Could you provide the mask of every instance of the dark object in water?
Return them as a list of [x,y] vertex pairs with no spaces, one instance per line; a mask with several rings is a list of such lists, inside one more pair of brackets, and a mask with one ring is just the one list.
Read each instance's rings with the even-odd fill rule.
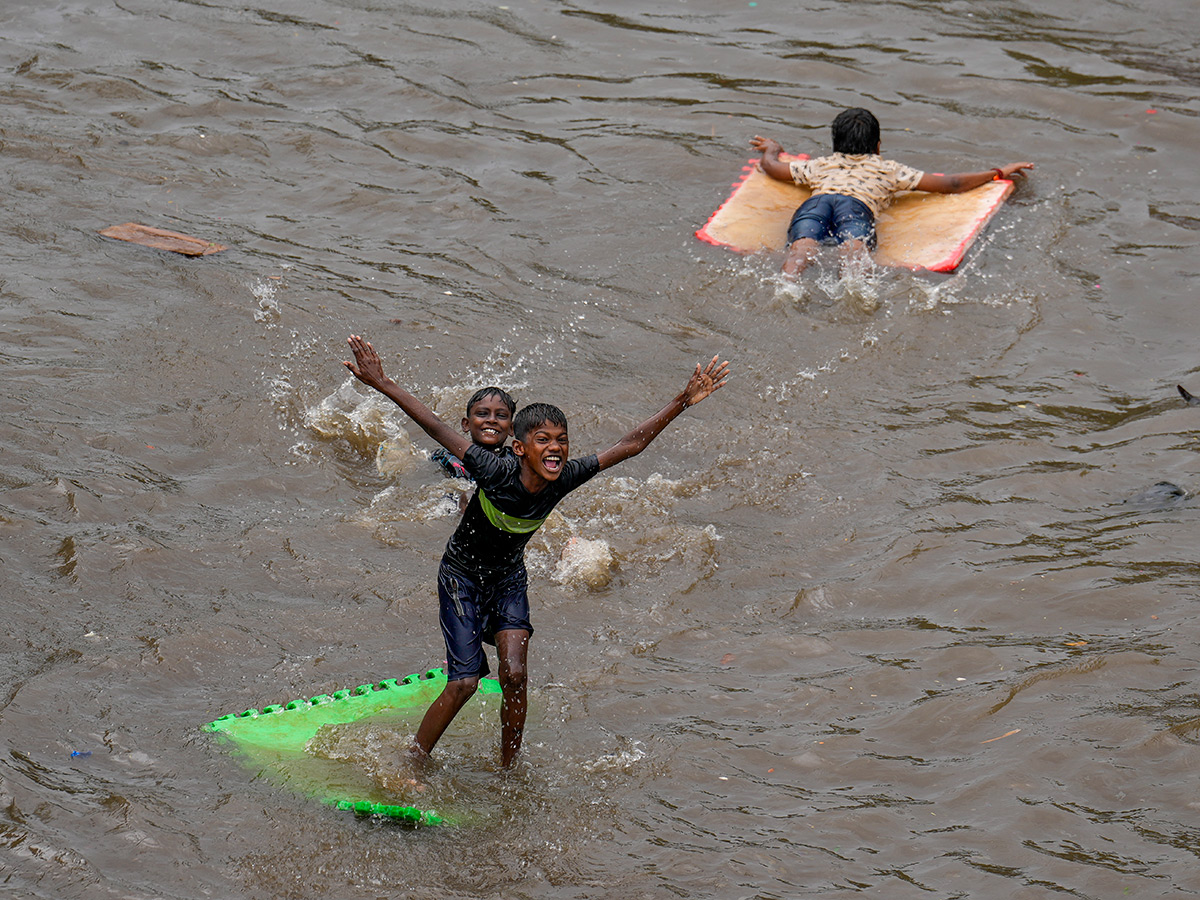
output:
[[1155,508],[1176,505],[1188,499],[1191,495],[1184,489],[1169,481],[1159,481],[1148,489],[1122,502],[1137,506]]
[[440,466],[448,477],[458,478],[473,482],[474,480],[461,461],[444,448],[438,448],[429,457]]
[[1192,394],[1181,385],[1177,385],[1177,390],[1185,402],[1190,406],[1200,406],[1200,398]]

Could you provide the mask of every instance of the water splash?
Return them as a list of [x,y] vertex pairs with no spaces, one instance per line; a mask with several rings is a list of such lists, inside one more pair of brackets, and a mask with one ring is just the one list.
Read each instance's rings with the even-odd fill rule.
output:
[[571,537],[563,548],[561,556],[551,575],[552,580],[561,584],[569,583],[584,584],[592,589],[602,588],[611,581],[614,562],[612,550],[604,540],[590,540],[578,537]]
[[631,772],[637,764],[647,757],[648,752],[642,742],[634,740],[623,742],[623,745],[592,760],[583,762],[580,767],[585,771],[593,774],[607,772]]
[[257,306],[253,311],[254,319],[261,323],[276,323],[283,317],[277,295],[280,282],[275,278],[268,280],[259,279],[251,287],[252,294],[257,302]]
[[365,455],[376,455],[387,441],[403,446],[406,441],[411,448],[411,443],[406,432],[382,401],[373,396],[365,396],[357,390],[354,379],[346,379],[334,393],[322,399],[316,406],[305,410],[303,415],[304,425],[320,438],[327,440],[344,440]]

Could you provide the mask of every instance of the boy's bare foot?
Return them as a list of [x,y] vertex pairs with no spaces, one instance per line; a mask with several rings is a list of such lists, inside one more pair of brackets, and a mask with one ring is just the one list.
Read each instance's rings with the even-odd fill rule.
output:
[[389,793],[400,797],[404,797],[425,792],[426,786],[408,772],[398,771],[394,772],[377,772],[373,778],[380,788]]
[[396,763],[391,765],[381,765],[373,774],[373,778],[380,788],[392,794],[402,797],[425,791],[426,787],[417,777],[427,755],[417,757],[413,751],[420,751],[415,746],[407,752],[402,753]]

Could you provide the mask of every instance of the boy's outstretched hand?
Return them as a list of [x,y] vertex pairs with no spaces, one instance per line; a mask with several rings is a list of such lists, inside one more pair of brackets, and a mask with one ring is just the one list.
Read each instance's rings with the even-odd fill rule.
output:
[[1007,178],[1011,178],[1015,175],[1025,175],[1027,170],[1031,170],[1035,167],[1033,162],[1022,161],[1005,165],[1000,168],[1002,177]]
[[354,362],[348,361],[342,362],[354,376],[365,384],[378,390],[384,384],[390,381],[383,371],[381,360],[373,346],[358,335],[350,335],[347,341],[355,357]]
[[598,465],[601,471],[639,454],[685,409],[701,401],[724,385],[729,373],[729,362],[720,362],[717,355],[704,368],[698,363],[685,388],[657,413],[633,429],[612,447],[597,454]]
[[718,362],[720,356],[714,356],[707,366],[702,369],[698,363],[682,394],[685,408],[694,405],[704,399],[724,385],[729,373],[729,361]]
[[761,153],[777,156],[782,152],[783,148],[776,140],[756,135],[750,140],[750,144],[753,148]]

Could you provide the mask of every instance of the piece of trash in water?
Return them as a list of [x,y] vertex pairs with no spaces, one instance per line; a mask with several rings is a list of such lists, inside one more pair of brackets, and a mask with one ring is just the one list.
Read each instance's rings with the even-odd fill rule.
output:
[[91,750],[81,751],[77,750],[73,750],[70,755],[74,758],[75,757],[89,757],[93,754]]
[[226,246],[175,232],[134,223],[126,223],[107,227],[98,232],[102,235],[119,240],[126,241],[153,248],[165,250],[189,256],[204,256],[228,249]]
[[984,744],[1003,739],[1018,733],[1022,730],[1018,728],[1010,731],[998,737],[986,740],[981,742],[981,744]]

